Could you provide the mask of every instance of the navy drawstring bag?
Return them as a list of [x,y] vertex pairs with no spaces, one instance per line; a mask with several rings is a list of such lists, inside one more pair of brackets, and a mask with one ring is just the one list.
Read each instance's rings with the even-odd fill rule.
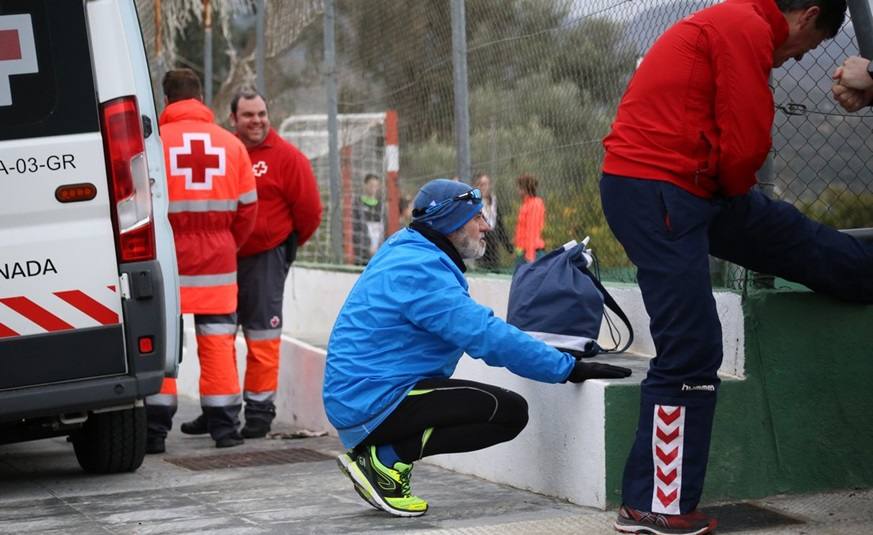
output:
[[[578,244],[571,243],[554,250],[533,262],[519,266],[513,276],[509,296],[507,322],[554,347],[578,357],[590,357],[598,354],[624,352],[633,341],[633,330],[626,315],[596,277],[587,269],[592,259],[585,242]],[[621,341],[608,314],[606,318],[615,346],[608,349],[602,348],[597,342],[604,316],[604,304],[624,322],[628,332],[628,340],[619,348]]]

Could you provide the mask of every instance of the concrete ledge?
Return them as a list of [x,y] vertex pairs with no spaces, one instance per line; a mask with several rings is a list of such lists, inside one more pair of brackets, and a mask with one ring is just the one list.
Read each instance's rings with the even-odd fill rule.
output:
[[[298,268],[293,268],[286,284],[284,330],[289,336],[320,346],[325,346],[337,314],[358,277],[358,273],[315,268]],[[745,366],[744,360],[745,332],[741,299],[741,295],[732,291],[718,291],[714,294],[723,330],[724,361],[720,373],[732,377],[743,377]],[[641,355],[654,355],[654,346],[648,330],[649,320],[638,287],[633,285],[606,283],[607,288],[628,316],[635,329],[635,340],[629,351]],[[505,319],[511,278],[506,275],[487,275],[468,272],[471,296],[478,302],[492,309],[497,316]],[[601,332],[600,341],[606,345],[611,344],[605,327]]]

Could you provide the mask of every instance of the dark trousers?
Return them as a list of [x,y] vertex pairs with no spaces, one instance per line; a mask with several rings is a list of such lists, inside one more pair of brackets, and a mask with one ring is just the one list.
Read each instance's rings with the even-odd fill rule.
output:
[[513,439],[524,429],[528,420],[528,406],[523,397],[511,391],[495,386],[471,381],[443,378],[421,380],[385,421],[362,441],[363,446],[391,444],[402,462],[410,463],[425,456],[472,451],[484,448]]
[[243,390],[244,403],[246,423],[258,421],[269,426],[275,416],[275,399],[278,387],[284,286],[290,266],[287,254],[287,245],[283,243],[273,249],[238,259],[238,318],[243,330],[247,348],[246,367]]
[[601,194],[606,220],[638,271],[637,275],[656,351],[641,389],[640,415],[635,441],[626,464],[623,482],[623,502],[639,510],[681,515],[697,508],[704,481],[719,380],[717,375],[722,359],[721,327],[712,293],[708,259],[709,254],[760,272],[771,274],[803,284],[817,291],[846,300],[873,303],[873,247],[807,218],[788,203],[768,199],[756,190],[732,199],[702,199],[666,182],[602,175]]

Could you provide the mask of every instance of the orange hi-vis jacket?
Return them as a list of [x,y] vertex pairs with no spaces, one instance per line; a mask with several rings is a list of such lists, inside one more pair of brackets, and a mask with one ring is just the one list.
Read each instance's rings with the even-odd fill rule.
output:
[[519,211],[516,227],[514,240],[516,248],[524,251],[524,257],[527,262],[533,262],[536,256],[536,251],[545,247],[545,243],[541,236],[545,225],[546,211],[544,201],[539,197],[525,195]]
[[214,123],[213,113],[197,99],[187,99],[168,104],[159,120],[169,186],[169,217],[174,233],[180,280],[181,306],[183,313],[204,314],[230,314],[237,308],[237,251],[251,233],[256,220],[257,202],[256,185],[251,163],[244,145],[233,135]]

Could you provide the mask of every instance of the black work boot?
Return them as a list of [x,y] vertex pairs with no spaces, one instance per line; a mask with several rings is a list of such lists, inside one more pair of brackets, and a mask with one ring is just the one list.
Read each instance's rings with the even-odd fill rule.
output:
[[271,429],[271,423],[275,417],[276,411],[273,401],[254,401],[246,398],[244,414],[245,413],[246,422],[242,430],[242,436],[246,438],[264,438]]
[[240,405],[231,405],[233,406],[213,407],[203,407],[205,418],[207,424],[208,432],[216,443],[216,447],[221,448],[233,447],[243,444],[243,439],[238,432],[239,424],[239,417]]
[[165,441],[165,436],[162,436],[147,434],[146,441],[146,446],[145,450],[146,454],[158,454],[166,452]]
[[271,424],[262,420],[247,420],[241,431],[242,437],[249,439],[264,438],[271,429]]
[[235,432],[215,440],[216,448],[226,448],[238,446],[243,444],[244,440],[239,433]]
[[166,449],[165,444],[165,440],[168,433],[172,426],[172,418],[177,408],[175,405],[162,405],[150,404],[146,400],[147,433],[146,434],[146,453],[151,454],[164,453]]
[[205,415],[202,412],[199,416],[192,420],[181,424],[180,429],[182,433],[190,435],[203,435],[208,433],[207,422]]

